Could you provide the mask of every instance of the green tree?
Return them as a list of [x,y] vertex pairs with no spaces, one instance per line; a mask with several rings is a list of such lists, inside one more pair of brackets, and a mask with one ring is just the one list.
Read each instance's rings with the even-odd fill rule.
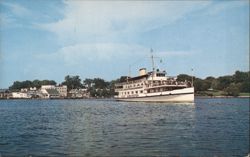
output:
[[37,80],[33,80],[32,85],[33,83],[33,87],[40,88],[41,86],[41,81]]
[[226,87],[224,91],[225,91],[226,95],[231,96],[238,96],[240,91],[239,90],[239,86],[237,84],[233,83],[232,83],[227,87]]
[[205,79],[205,80],[209,87],[206,89],[212,88],[212,84],[215,79],[214,77],[210,76]]
[[234,75],[233,74],[233,79],[235,83],[237,83],[246,81],[250,81],[249,78],[249,72],[246,72],[236,71]]
[[214,90],[218,90],[218,86],[219,82],[217,79],[214,79],[211,84],[211,86]]
[[195,91],[203,91],[203,90],[202,86],[203,82],[201,79],[197,78],[194,80],[194,85]]
[[85,79],[83,82],[92,97],[110,97],[114,95],[115,94],[114,90],[114,86],[115,82],[117,82],[117,80],[115,81],[111,81],[109,82],[104,80],[104,79],[99,78],[96,78],[92,79]]
[[116,80],[121,83],[122,82],[126,82],[127,81],[129,77],[127,76],[122,76],[118,79]]
[[211,82],[208,80],[200,80],[202,81],[201,84],[202,84],[201,87],[201,91],[205,91],[209,89],[211,86]]
[[107,88],[111,91],[109,91],[110,96],[112,96],[116,95],[115,90],[115,84],[120,82],[120,81],[118,78],[117,80],[113,80],[109,82],[109,87]]
[[86,78],[83,82],[83,84],[84,86],[89,88],[93,82],[93,79]]
[[32,82],[28,80],[25,81],[21,83],[23,83],[23,88],[28,88],[32,87]]
[[228,87],[232,82],[233,84],[233,77],[231,76],[224,76],[220,77],[216,80],[218,80],[217,89],[219,90],[223,90]]
[[61,83],[63,84],[61,85],[67,85],[67,87],[68,91],[72,89],[78,89],[83,87],[82,83],[81,85],[81,80],[79,76],[78,75],[76,76],[72,76],[68,75],[65,77],[65,81]]
[[40,80],[40,85],[56,85],[57,83],[53,80],[42,80],[41,82]]
[[95,90],[96,89],[106,89],[108,86],[110,84],[103,79],[99,78],[94,78],[93,81]]
[[[184,80],[188,81],[192,81],[192,76],[191,76],[184,74],[179,74],[177,77],[177,81],[186,81]],[[195,79],[194,77],[193,79]]]
[[250,93],[250,81],[243,81],[245,82],[241,83],[240,90],[240,92]]
[[20,81],[16,81],[13,83],[14,84],[10,86],[9,89],[12,90],[20,90],[22,87],[22,83]]
[[32,81],[28,80],[24,81],[16,81],[12,84],[14,85],[12,85],[8,88],[13,91],[14,90],[19,90],[23,88],[28,88],[33,87],[40,88],[42,84],[43,85],[56,85],[57,83],[53,80],[41,80],[43,81],[36,80]]

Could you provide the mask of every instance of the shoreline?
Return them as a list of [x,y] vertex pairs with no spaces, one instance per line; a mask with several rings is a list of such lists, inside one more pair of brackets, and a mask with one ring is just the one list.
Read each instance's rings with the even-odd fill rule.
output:
[[250,98],[250,96],[194,96],[197,98]]
[[[111,100],[115,98],[51,98],[47,99],[39,98],[1,98],[0,100],[108,100],[106,99]],[[235,96],[237,97],[231,96],[195,96],[195,98],[206,99],[223,98],[250,98],[250,96]]]

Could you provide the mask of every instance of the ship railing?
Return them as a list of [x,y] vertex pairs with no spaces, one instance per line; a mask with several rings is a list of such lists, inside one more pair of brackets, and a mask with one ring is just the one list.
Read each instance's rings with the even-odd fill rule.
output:
[[115,92],[118,92],[124,90],[123,88],[117,88],[116,87]]
[[186,82],[178,82],[174,81],[176,82],[168,81],[163,81],[165,82],[156,83],[152,83],[146,84],[146,87],[150,87],[161,86],[188,86]]
[[128,87],[122,88],[115,88],[115,92],[117,92],[125,90],[130,90],[141,89],[145,86],[138,86],[134,87],[130,87],[126,88]]
[[[171,80],[167,80],[169,81],[162,81],[154,83],[150,82],[149,82],[145,84],[143,84],[147,87],[157,86],[168,85],[183,86],[188,86],[188,83],[186,82],[179,82]],[[123,89],[122,86],[126,84],[126,85],[130,83],[132,83],[130,84],[134,83],[138,82],[136,83],[141,82],[143,81],[135,81],[137,82],[133,81],[135,82],[127,82],[119,83],[115,84],[117,91],[118,90],[122,90]],[[143,86],[141,85],[139,86],[134,86],[136,87],[132,86],[128,88],[130,89],[135,88],[142,88]],[[122,88],[117,88],[118,87],[120,86]]]
[[130,81],[118,83],[115,84],[115,86],[122,86],[128,84],[132,84],[144,82],[141,80],[137,80],[135,81]]
[[[168,80],[160,81],[159,81],[155,83],[151,82],[153,81],[148,81],[147,85],[148,84],[150,84],[154,86],[165,85],[188,85],[188,82],[186,81],[177,81],[173,79]],[[117,87],[125,85],[129,85],[139,83],[145,82],[142,80],[138,80],[136,81],[132,81],[117,83],[114,85]]]
[[146,85],[146,88],[150,88],[159,87],[189,87],[186,85],[157,85],[159,86],[155,85],[154,86],[152,85]]

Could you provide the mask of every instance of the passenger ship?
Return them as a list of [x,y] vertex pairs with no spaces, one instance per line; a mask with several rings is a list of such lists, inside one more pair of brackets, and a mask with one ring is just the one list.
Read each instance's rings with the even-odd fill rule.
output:
[[[186,81],[180,82],[179,80],[178,82],[176,77],[170,77],[166,76],[166,72],[164,71],[160,71],[159,69],[155,70],[154,69],[150,72],[146,72],[146,68],[143,68],[139,70],[139,76],[133,77],[127,77],[127,80],[123,82],[115,84],[115,90],[118,94],[115,98],[116,100],[121,101],[130,101],[153,102],[193,102],[194,100],[194,91],[193,82]],[[152,63],[153,61],[153,55],[152,57]]]

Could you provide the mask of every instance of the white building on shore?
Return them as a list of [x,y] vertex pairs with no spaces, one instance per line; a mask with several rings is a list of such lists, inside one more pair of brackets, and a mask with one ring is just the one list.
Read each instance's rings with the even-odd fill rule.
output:
[[27,92],[12,92],[12,98],[25,98],[23,99],[27,98],[31,98],[31,94],[30,96]]
[[67,86],[65,85],[61,85],[63,86],[56,86],[56,89],[59,93],[61,98],[62,97],[67,97]]
[[89,98],[90,97],[90,93],[86,90],[88,89],[71,89],[69,92],[69,97],[72,98]]
[[42,85],[41,88],[41,92],[46,95],[48,96],[45,96],[49,98],[52,97],[67,97],[67,86],[65,85],[61,86],[49,85]]

